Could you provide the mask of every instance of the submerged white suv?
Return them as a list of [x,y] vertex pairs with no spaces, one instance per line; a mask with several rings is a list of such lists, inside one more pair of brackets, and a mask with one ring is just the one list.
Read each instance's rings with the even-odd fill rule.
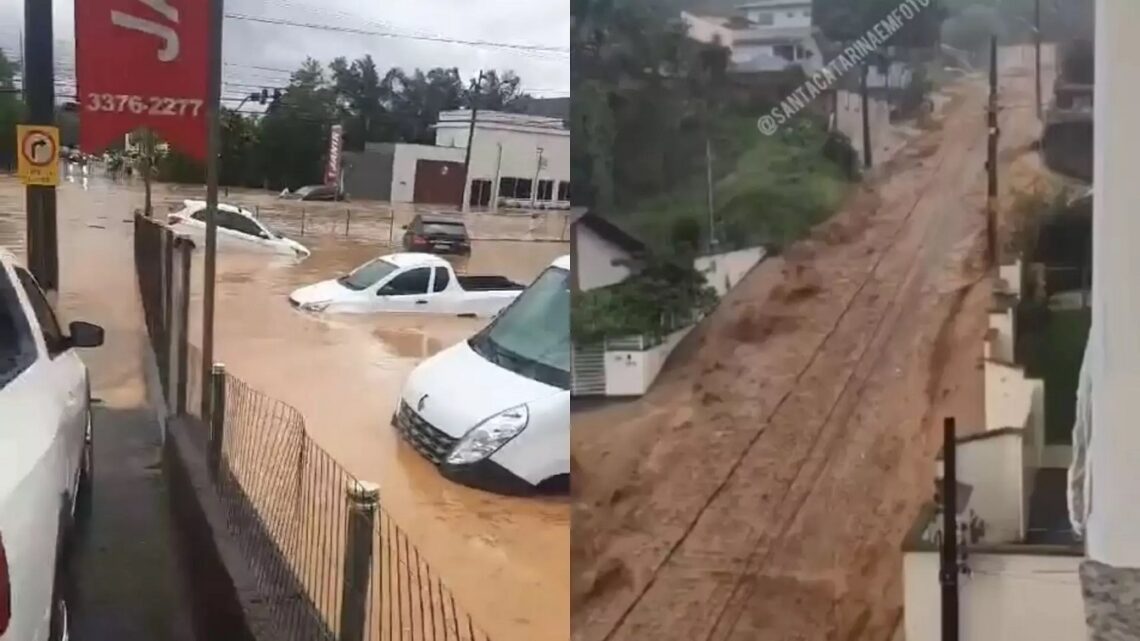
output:
[[0,641],[59,641],[68,638],[69,624],[62,582],[62,555],[78,511],[90,497],[93,468],[89,385],[87,371],[75,348],[99,346],[103,341],[103,330],[96,325],[75,321],[64,334],[46,296],[30,273],[16,263],[14,256],[0,249]]

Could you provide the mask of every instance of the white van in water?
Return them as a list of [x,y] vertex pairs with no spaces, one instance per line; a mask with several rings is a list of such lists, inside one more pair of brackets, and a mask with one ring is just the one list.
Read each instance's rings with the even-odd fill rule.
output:
[[569,488],[570,458],[570,258],[566,255],[555,261],[509,306],[482,331],[423,362],[409,375],[391,423],[408,443],[439,467],[444,476],[463,484],[509,495]]

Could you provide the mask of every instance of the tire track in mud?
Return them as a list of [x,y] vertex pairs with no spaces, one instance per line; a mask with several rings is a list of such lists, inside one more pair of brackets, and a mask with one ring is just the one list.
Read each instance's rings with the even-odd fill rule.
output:
[[[820,362],[820,358],[828,349],[834,336],[852,317],[854,311],[867,312],[855,307],[865,290],[876,280],[876,275],[898,245],[902,237],[912,230],[911,220],[933,186],[941,177],[945,163],[952,158],[965,162],[972,147],[968,144],[966,150],[954,152],[945,147],[938,156],[935,166],[927,171],[928,175],[913,200],[871,268],[864,275],[853,293],[843,306],[823,338],[817,345],[787,391],[780,398],[764,420],[767,425],[772,421],[801,388],[804,377]],[[684,545],[689,542],[709,509],[737,477],[741,467],[765,434],[770,434],[770,429],[760,429],[746,444],[741,455],[730,466],[727,474],[703,504],[680,538],[670,547],[663,560],[657,565],[643,589],[639,592],[603,639],[612,639],[620,632],[629,629],[631,638],[647,638],[646,634],[654,632],[661,634],[652,624],[639,622],[631,618],[632,613],[640,607],[658,584],[658,579],[663,569],[674,562]],[[822,426],[826,425],[844,397],[864,356],[877,335],[887,314],[873,314],[871,338],[859,353],[859,357],[850,366],[849,372],[841,383],[839,393],[826,414]],[[780,511],[810,457],[795,469],[786,483],[784,493],[775,507],[775,511]],[[707,567],[724,566],[724,559],[712,559],[698,554],[693,565],[703,567],[695,574],[707,573]],[[702,617],[698,609],[688,621],[699,624]],[[749,539],[756,533],[754,529],[745,524]],[[681,573],[685,574],[686,558],[680,558]],[[946,119],[963,117],[957,110]],[[901,292],[906,284],[904,279],[895,291]],[[878,295],[873,294],[871,304],[877,303]],[[959,147],[951,139],[949,147]],[[724,572],[731,576],[738,573],[726,570]],[[947,141],[946,134],[942,133],[944,146]],[[922,255],[922,247],[913,260]],[[675,627],[669,626],[674,634],[678,631]],[[896,299],[889,300],[888,309]],[[676,604],[661,604],[666,608]],[[815,449],[814,440],[810,449]],[[749,576],[747,572],[738,576]],[[701,599],[702,604],[709,601]],[[691,630],[694,626],[685,626]],[[695,638],[691,635],[684,638]]]

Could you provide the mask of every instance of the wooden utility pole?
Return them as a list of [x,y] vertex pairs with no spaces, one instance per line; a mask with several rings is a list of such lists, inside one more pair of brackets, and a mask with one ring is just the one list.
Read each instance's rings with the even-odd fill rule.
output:
[[868,77],[869,71],[869,65],[865,62],[862,68],[860,87],[863,143],[864,169],[870,169],[873,165],[873,156],[870,126]]
[[987,160],[986,165],[988,179],[986,208],[987,224],[987,255],[989,266],[994,267],[998,264],[997,211],[998,185],[997,161],[999,136],[998,108],[998,89],[997,38],[992,36],[990,45],[989,95],[987,125],[988,129]]
[[941,641],[959,641],[959,608],[957,514],[956,441],[955,418],[949,417],[944,420],[943,472],[942,487],[942,513],[943,519],[939,577],[941,586]]
[[[51,126],[55,124],[53,21],[52,1],[26,0],[24,12],[26,37],[23,55],[23,86],[29,124]],[[28,267],[37,281],[52,296],[59,291],[59,271],[56,205],[56,187],[29,185],[26,189],[26,232]]]
[[[201,381],[210,381],[213,369],[217,235],[218,185],[219,181],[221,141],[220,122],[220,108],[222,69],[222,33],[224,14],[224,0],[207,0],[210,4],[210,26],[208,55],[208,91],[206,104],[207,136],[206,181],[206,230],[204,264]],[[213,406],[211,395],[204,392],[202,396],[202,417],[208,417]]]
[[713,168],[713,157],[711,141],[706,132],[705,158],[706,163],[707,199],[708,224],[709,228],[708,233],[708,247],[711,252],[717,245],[717,240],[715,224],[715,208],[714,191]]
[[[465,212],[469,211],[470,191],[471,191],[470,166],[474,136],[477,122],[478,107],[481,96],[481,88],[485,73],[481,69],[478,78],[474,84],[471,101],[471,116],[464,163],[464,186],[461,205],[461,211]],[[537,185],[532,185],[533,190]]]

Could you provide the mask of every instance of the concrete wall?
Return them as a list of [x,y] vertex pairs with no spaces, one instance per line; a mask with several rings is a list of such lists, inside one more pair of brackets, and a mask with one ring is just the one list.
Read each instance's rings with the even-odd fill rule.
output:
[[694,262],[696,269],[704,274],[710,286],[714,288],[719,296],[723,297],[731,288],[736,286],[746,274],[764,259],[766,252],[762,247],[756,247],[710,256],[699,257]]
[[413,203],[417,161],[421,159],[454,162],[463,162],[465,156],[463,149],[425,145],[403,144],[396,144],[393,151],[391,193],[391,203]]
[[395,152],[395,144],[369,146],[364,152],[344,152],[343,158],[344,172],[344,190],[354,200],[370,200],[387,201],[391,200],[393,177],[393,163]]
[[985,523],[984,541],[991,543],[1008,543],[1024,540],[1026,517],[1023,447],[1021,435],[1016,432],[1004,432],[993,437],[960,443],[957,449],[959,482],[973,487],[967,508]]
[[640,396],[646,393],[662,369],[669,355],[693,327],[689,326],[667,336],[662,344],[643,350],[606,350],[604,357],[607,396]]
[[630,266],[614,263],[630,259],[628,254],[583,225],[572,225],[574,247],[577,262],[576,275],[578,286],[583,292],[616,284],[628,278],[632,272]]
[[[1081,558],[1070,556],[984,553],[974,550],[966,562],[972,574],[960,578],[960,641],[1067,641],[1087,638],[1077,570]],[[938,579],[938,552],[906,552],[903,563],[905,599],[904,625],[906,641],[940,641],[940,587]]]

